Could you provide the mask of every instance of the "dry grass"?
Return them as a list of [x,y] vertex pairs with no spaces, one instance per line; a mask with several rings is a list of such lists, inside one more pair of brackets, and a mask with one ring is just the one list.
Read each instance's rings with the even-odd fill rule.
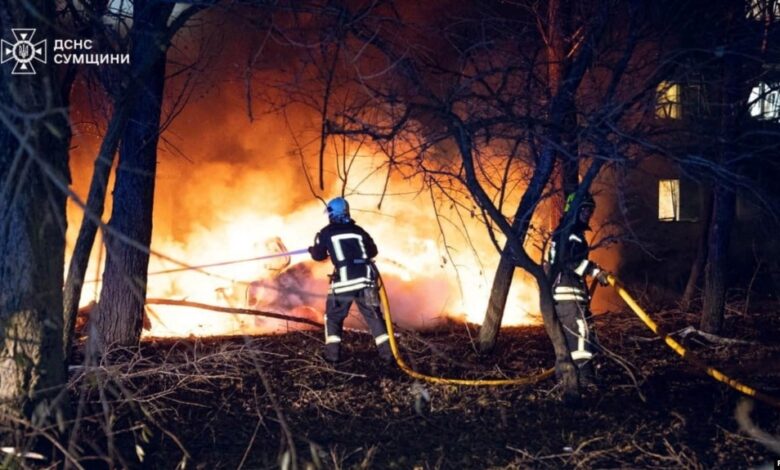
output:
[[[769,451],[740,429],[733,416],[739,395],[703,375],[673,355],[633,317],[619,312],[596,318],[600,340],[611,353],[602,356],[599,372],[600,389],[588,391],[580,407],[564,407],[552,379],[531,387],[475,388],[431,385],[414,381],[396,369],[383,367],[375,356],[370,336],[352,331],[345,336],[346,362],[335,370],[322,360],[320,333],[305,331],[279,336],[146,341],[137,351],[118,351],[95,364],[83,363],[71,370],[69,393],[79,414],[70,420],[75,433],[65,446],[75,463],[84,467],[177,468],[487,468],[745,468],[771,459]],[[426,372],[465,377],[509,377],[526,374],[552,364],[552,350],[541,328],[511,328],[501,335],[495,357],[478,358],[468,340],[474,334],[457,325],[425,334],[405,333],[400,341],[410,363]],[[716,365],[765,391],[780,395],[780,348],[771,340],[780,330],[777,319],[742,314],[728,318],[741,343],[707,344],[691,335],[687,345]],[[780,412],[756,403],[753,424],[771,434],[780,435]],[[669,332],[679,330],[693,321],[682,312],[665,311],[655,315]]]

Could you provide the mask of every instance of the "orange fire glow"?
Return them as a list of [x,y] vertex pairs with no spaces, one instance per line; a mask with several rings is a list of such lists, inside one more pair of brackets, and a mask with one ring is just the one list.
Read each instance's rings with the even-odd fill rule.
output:
[[[289,251],[307,247],[327,221],[322,203],[313,197],[306,185],[297,151],[284,120],[273,116],[250,122],[243,110],[241,93],[219,90],[184,109],[161,140],[156,191],[152,250],[195,266],[261,256],[269,252],[269,241],[278,238]],[[432,327],[446,318],[481,323],[486,307],[498,254],[480,218],[466,218],[456,226],[451,212],[437,224],[428,191],[419,192],[420,180],[392,177],[389,194],[377,210],[386,171],[376,171],[386,160],[362,150],[352,167],[346,192],[355,220],[373,236],[379,248],[377,264],[385,279],[395,322],[414,328]],[[332,270],[330,263],[314,263],[305,255],[297,255],[283,271],[271,261],[257,261],[207,269],[211,276],[193,270],[149,277],[147,297],[188,300],[224,306],[247,308],[247,291],[261,298],[250,301],[255,308],[322,320],[328,275]],[[284,322],[256,317],[157,305],[147,308],[152,327],[147,336],[217,335],[243,333],[256,334],[287,330]],[[536,287],[518,272],[508,301],[504,325],[538,323]],[[77,132],[71,158],[75,192],[85,195],[99,139]],[[81,210],[70,204],[68,242],[72,248],[81,219]],[[340,182],[334,171],[327,172],[324,199],[340,194]],[[149,273],[180,267],[152,255]],[[98,290],[92,283],[83,290],[82,305],[93,300]],[[86,280],[96,279],[98,254],[95,249]],[[295,121],[303,125],[312,119],[302,113]],[[359,327],[363,321],[352,315],[352,326]]]

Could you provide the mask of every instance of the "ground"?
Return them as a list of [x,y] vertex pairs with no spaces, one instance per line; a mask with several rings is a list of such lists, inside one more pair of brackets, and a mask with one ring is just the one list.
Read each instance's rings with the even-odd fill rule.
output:
[[[773,461],[775,455],[741,430],[734,413],[742,396],[679,358],[627,311],[599,315],[595,321],[601,342],[609,352],[599,359],[598,388],[587,390],[580,406],[564,405],[552,377],[533,385],[484,388],[434,385],[414,380],[395,367],[383,365],[374,352],[371,336],[349,331],[344,338],[346,361],[335,369],[321,360],[321,332],[301,331],[278,336],[144,341],[140,350],[111,365],[106,359],[99,367],[71,367],[71,389],[80,413],[79,445],[82,453],[97,456],[81,463],[91,468],[111,457],[112,466],[142,468],[224,468],[291,468],[292,452],[299,468],[389,468],[410,469],[461,468],[747,468]],[[463,377],[518,377],[537,372],[553,364],[551,347],[541,326],[503,329],[494,355],[482,358],[474,352],[474,326],[454,324],[431,333],[400,332],[401,350],[413,367],[430,374]],[[748,343],[730,344],[707,343],[688,336],[684,343],[705,360],[738,379],[780,398],[780,322],[774,314],[746,314],[732,310],[726,321],[730,336]],[[780,436],[780,411],[757,401],[750,417],[763,431]],[[670,332],[695,323],[695,316],[665,309],[653,316]],[[108,421],[115,432],[113,440],[105,438]]]

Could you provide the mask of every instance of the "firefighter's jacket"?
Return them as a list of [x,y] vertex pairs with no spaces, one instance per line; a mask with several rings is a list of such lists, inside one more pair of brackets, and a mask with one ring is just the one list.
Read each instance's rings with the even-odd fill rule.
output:
[[598,265],[588,260],[589,247],[584,232],[590,228],[586,225],[578,222],[572,225],[568,230],[564,227],[560,227],[553,235],[547,255],[547,261],[550,265],[550,272],[553,277],[553,299],[557,302],[573,302],[585,304],[589,303],[590,297],[585,279],[585,275],[596,276],[601,270]]
[[334,264],[335,270],[331,280],[330,293],[337,294],[354,291],[373,285],[375,280],[371,259],[377,255],[378,250],[371,236],[363,229],[352,221],[348,223],[331,223],[325,227],[316,235],[314,244],[309,250],[313,260],[322,261],[329,257]]

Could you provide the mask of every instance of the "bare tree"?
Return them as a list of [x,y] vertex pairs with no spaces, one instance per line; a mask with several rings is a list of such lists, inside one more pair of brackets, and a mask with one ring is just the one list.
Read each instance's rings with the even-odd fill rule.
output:
[[[605,167],[633,166],[639,158],[663,155],[653,137],[658,131],[652,122],[656,89],[678,52],[665,43],[667,12],[683,16],[680,9],[655,8],[641,3],[580,2],[574,10],[580,22],[565,53],[551,51],[549,44],[534,33],[541,16],[532,8],[504,11],[482,3],[463,14],[478,23],[481,36],[467,33],[472,22],[450,18],[445,28],[434,30],[435,21],[426,23],[427,37],[444,38],[441,44],[434,40],[426,45],[438,51],[434,57],[426,54],[419,45],[387,38],[414,37],[414,32],[395,32],[386,15],[385,23],[355,22],[350,33],[388,58],[383,73],[392,70],[393,80],[384,75],[381,85],[369,71],[358,72],[356,80],[372,99],[368,112],[364,103],[338,116],[333,128],[347,135],[369,135],[376,141],[416,142],[420,151],[414,161],[405,163],[427,176],[427,181],[459,203],[454,187],[464,188],[500,250],[499,236],[505,239],[504,258],[488,308],[494,312],[481,333],[486,350],[494,343],[512,272],[517,265],[533,277],[540,292],[540,310],[556,353],[556,362],[566,395],[573,396],[578,384],[569,374],[573,370],[553,307],[548,278],[541,266],[537,252],[530,249],[534,235],[541,231],[531,223],[534,216],[546,219],[539,204],[558,190],[553,181],[556,163],[564,162],[567,191],[575,190],[580,199]],[[507,178],[489,170],[496,147],[504,150],[502,168],[525,167],[522,188],[514,200],[506,198]],[[552,28],[564,28],[559,17],[563,4],[552,3],[556,11],[544,17]],[[437,149],[457,159],[434,158]],[[656,20],[650,24],[640,20],[650,12]],[[405,162],[391,155],[392,163],[400,168]],[[559,67],[550,67],[550,60],[561,60],[566,59]],[[466,46],[458,34],[472,39]],[[575,181],[578,171],[583,171],[582,182]],[[688,23],[682,22],[674,26],[681,29]]]
[[[583,25],[577,38],[573,34],[573,22],[575,18],[574,2],[567,0],[556,0],[546,3],[547,11],[537,13],[546,16],[538,21],[539,33],[543,41],[547,58],[547,73],[546,82],[549,89],[548,96],[562,95],[567,97],[563,106],[559,135],[560,141],[554,144],[558,166],[559,185],[565,195],[572,193],[577,189],[579,181],[578,157],[576,134],[576,107],[575,100],[576,88],[572,89],[569,75],[578,47],[588,38],[583,38],[581,34],[592,34],[593,30]],[[479,331],[479,347],[482,352],[489,352],[495,347],[515,269],[515,264],[510,250],[505,246],[495,273],[485,316]],[[555,224],[562,214],[563,200],[561,194],[556,192],[551,196],[549,220]],[[515,222],[519,223],[520,219],[516,217]]]
[[[107,261],[115,270],[103,273],[120,284],[103,287],[109,292],[115,292],[114,302],[128,302],[129,297],[137,301],[127,305],[127,319],[131,319],[131,312],[138,314],[138,326],[133,319],[119,334],[115,329],[111,342],[118,341],[118,335],[125,335],[122,344],[134,344],[140,334],[140,323],[145,288],[138,291],[138,285],[123,275],[124,268],[117,270],[116,266],[126,264],[116,250],[126,249],[128,253],[142,253],[141,260],[127,260],[128,264],[143,272],[144,284],[151,230],[151,216],[157,141],[160,130],[160,113],[166,61],[166,51],[173,35],[201,7],[186,7],[173,14],[173,3],[136,1],[125,5],[131,8],[111,13],[115,19],[108,28],[101,19],[108,13],[106,4],[95,4],[93,9],[80,13],[93,28],[92,33],[98,38],[97,42],[118,51],[130,50],[131,64],[125,74],[115,71],[104,74],[101,78],[104,86],[114,98],[113,114],[96,159],[84,216],[68,273],[64,298],[64,345],[67,356],[72,338],[77,310],[90,253],[104,208],[109,176],[117,150],[122,142],[120,154],[126,154],[120,175],[128,175],[117,179],[118,196],[114,206],[118,220],[108,226],[106,240],[114,242]],[[122,205],[121,197],[127,197],[134,204],[140,200],[140,205],[133,209]],[[142,221],[131,220],[122,225],[119,221],[140,215]],[[116,301],[116,296],[122,297],[123,287],[133,292]],[[110,323],[109,314],[105,314],[103,327]],[[106,307],[102,311],[118,312]],[[146,194],[140,197],[135,191]],[[114,262],[117,255],[121,261]]]
[[[703,124],[688,123],[689,141],[696,142],[694,152],[678,156],[683,168],[701,182],[705,193],[702,204],[700,243],[682,300],[683,308],[688,306],[700,272],[704,273],[703,301],[700,328],[707,333],[719,333],[723,327],[725,300],[728,286],[736,280],[729,253],[732,249],[731,234],[738,225],[736,210],[738,196],[746,201],[752,199],[771,217],[777,211],[764,197],[765,191],[756,176],[756,166],[764,167],[763,173],[770,169],[766,164],[778,147],[776,140],[756,136],[777,134],[771,122],[763,123],[751,114],[751,106],[762,100],[764,96],[750,98],[762,82],[774,83],[771,64],[777,57],[775,8],[768,2],[725,2],[721,8],[704,11],[698,16],[702,30],[712,31],[688,44],[687,64],[676,71],[681,82],[692,73],[704,78],[706,92],[699,100],[706,102],[710,117],[702,116]],[[713,56],[701,55],[700,50],[714,50]],[[689,99],[682,104],[692,107],[697,104]]]
[[[721,91],[722,97],[720,123],[721,138],[718,159],[725,171],[733,171],[740,151],[738,139],[747,110],[749,91],[744,92],[743,57],[745,51],[744,38],[736,38],[746,21],[746,6],[736,4],[724,11],[724,44],[729,50],[725,51],[722,62]],[[723,323],[727,282],[726,278],[731,231],[735,220],[736,200],[736,191],[732,185],[725,181],[715,185],[713,193],[713,213],[709,230],[702,317],[700,323],[701,330],[708,333],[720,333]]]
[[[70,87],[51,65],[32,60],[25,65],[35,69],[34,75],[12,75],[13,64],[5,64],[0,72],[0,234],[3,256],[0,262],[0,338],[0,415],[18,425],[22,423],[35,428],[54,443],[54,435],[65,430],[56,426],[68,412],[68,396],[64,389],[66,378],[62,352],[62,268],[64,261],[66,220],[65,205],[69,181],[68,148],[71,135],[64,93],[69,93]],[[30,42],[49,37],[55,17],[52,1],[9,1],[0,5],[0,24],[5,37],[19,25],[35,29],[36,35],[15,47],[30,47]],[[36,52],[28,50],[26,55],[35,57]]]
[[[86,202],[85,216],[83,219],[69,265],[63,293],[64,315],[63,343],[66,360],[70,354],[76,318],[86,270],[100,220],[103,214],[110,172],[114,162],[114,157],[133,102],[140,77],[130,80],[123,87],[121,77],[127,73],[126,67],[113,67],[99,74],[104,87],[115,100],[113,113],[94,164],[94,169]],[[126,26],[125,11],[110,11],[108,2],[96,2],[80,8],[69,2],[72,20],[81,34],[93,37],[99,49],[116,53],[128,51],[128,46],[123,30]],[[109,17],[113,21],[103,21]]]
[[[354,89],[360,90],[349,105],[330,116],[329,134],[368,136],[384,149],[404,149],[390,156],[390,169],[424,175],[427,182],[447,194],[455,205],[476,204],[478,217],[483,217],[492,233],[495,226],[506,239],[514,263],[534,276],[540,291],[541,309],[547,330],[554,344],[559,375],[563,378],[567,397],[576,395],[577,381],[560,325],[555,316],[548,281],[540,265],[524,247],[535,209],[543,198],[554,168],[563,121],[570,115],[570,104],[589,64],[595,40],[605,26],[604,8],[596,9],[582,48],[575,54],[571,67],[562,81],[567,83],[546,98],[547,108],[542,113],[531,92],[539,88],[534,72],[539,41],[526,42],[531,17],[520,15],[505,21],[500,12],[490,12],[486,34],[482,28],[478,41],[472,41],[470,35],[486,23],[485,5],[464,7],[459,13],[465,18],[477,12],[479,20],[460,19],[456,27],[435,30],[430,22],[426,30],[404,26],[409,23],[389,4],[379,3],[354,11],[338,10],[336,27],[350,34],[333,34],[343,43],[344,71],[351,74]],[[504,216],[508,172],[516,174],[520,165],[528,167],[527,185],[511,217]],[[507,149],[510,153],[498,158],[491,147]],[[515,55],[513,47],[520,43],[524,56]],[[426,47],[433,47],[438,54],[427,55]],[[472,203],[457,195],[465,191]],[[492,171],[497,161],[502,171]],[[544,113],[545,119],[535,118]]]

